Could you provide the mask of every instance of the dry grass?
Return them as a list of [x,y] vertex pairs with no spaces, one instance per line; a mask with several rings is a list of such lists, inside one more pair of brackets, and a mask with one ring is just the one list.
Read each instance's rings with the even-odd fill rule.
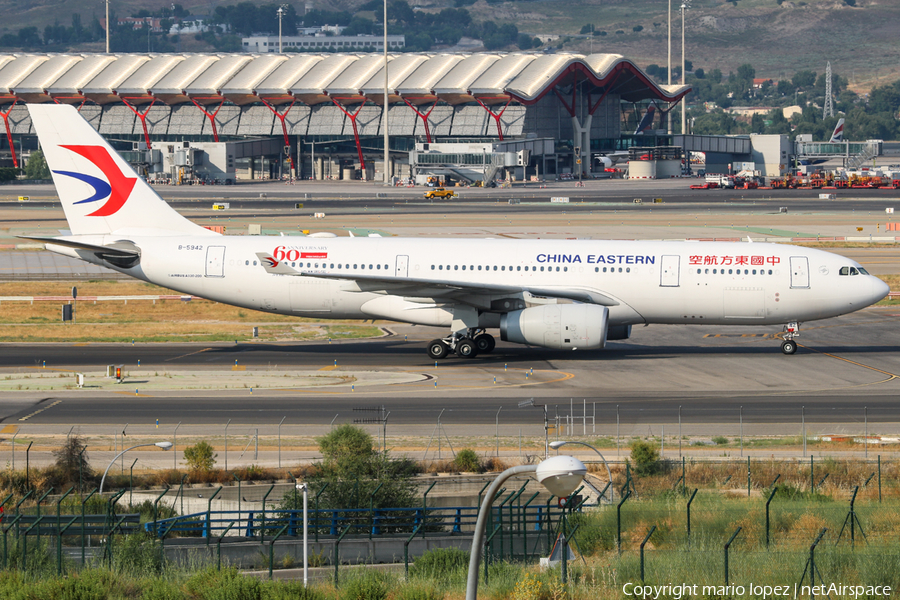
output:
[[[76,307],[77,324],[60,323],[60,302],[44,301],[36,302],[4,301],[0,313],[0,341],[42,342],[47,341],[85,342],[98,341],[123,341],[160,342],[165,341],[202,342],[252,339],[252,327],[258,326],[260,341],[290,341],[335,338],[362,338],[382,335],[380,328],[374,325],[342,321],[328,321],[270,314],[199,299],[188,302],[179,300],[79,301]],[[141,282],[120,282],[94,281],[79,285],[79,296],[171,295],[176,292]],[[11,282],[0,284],[0,296],[70,296],[71,284],[58,282]]]

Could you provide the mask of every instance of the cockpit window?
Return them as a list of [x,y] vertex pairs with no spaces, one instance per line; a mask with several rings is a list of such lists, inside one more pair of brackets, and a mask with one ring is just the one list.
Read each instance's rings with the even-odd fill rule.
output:
[[839,273],[841,276],[845,276],[849,275],[849,267],[845,267],[847,266],[840,268]]
[[869,275],[868,271],[865,269],[861,267],[859,267],[859,271],[860,273],[865,275]]
[[859,275],[859,271],[854,267],[851,267],[850,270],[850,275],[852,276]]

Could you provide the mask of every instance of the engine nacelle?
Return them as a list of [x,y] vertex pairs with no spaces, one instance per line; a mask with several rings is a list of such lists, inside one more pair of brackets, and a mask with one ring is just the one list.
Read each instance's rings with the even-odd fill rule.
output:
[[614,340],[622,340],[629,339],[632,331],[632,325],[616,325],[608,327],[607,335],[607,341]]
[[507,313],[502,316],[500,326],[501,340],[558,349],[597,349],[605,347],[607,337],[609,309],[604,306],[585,304],[553,304],[533,307]]

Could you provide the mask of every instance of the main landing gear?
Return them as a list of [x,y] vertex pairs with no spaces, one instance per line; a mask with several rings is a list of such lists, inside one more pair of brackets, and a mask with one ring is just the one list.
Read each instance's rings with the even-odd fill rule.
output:
[[446,338],[433,340],[428,344],[427,351],[430,358],[434,360],[443,359],[453,351],[461,358],[473,358],[481,353],[489,353],[495,349],[495,338],[488,334],[482,329],[469,329],[463,333],[457,332]]
[[784,327],[783,344],[782,342],[781,349],[785,355],[792,355],[796,353],[798,346],[793,338],[799,336],[799,323],[795,322],[791,322]]

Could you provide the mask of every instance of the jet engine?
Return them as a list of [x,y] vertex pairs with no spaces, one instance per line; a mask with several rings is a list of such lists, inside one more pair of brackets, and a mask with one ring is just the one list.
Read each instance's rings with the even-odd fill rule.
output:
[[609,309],[604,306],[585,304],[555,304],[532,307],[503,314],[500,323],[501,340],[524,344],[528,344],[557,349],[597,349],[605,347],[607,337]]

